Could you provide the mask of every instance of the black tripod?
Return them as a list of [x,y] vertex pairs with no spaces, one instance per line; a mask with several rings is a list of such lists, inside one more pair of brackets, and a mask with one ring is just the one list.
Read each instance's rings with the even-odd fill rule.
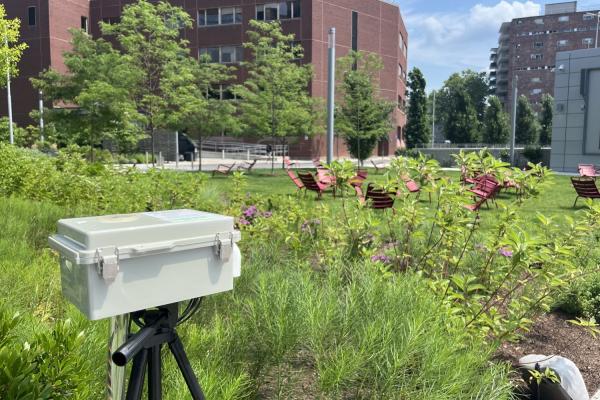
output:
[[175,329],[178,324],[188,319],[198,307],[200,300],[196,299],[191,301],[181,318],[178,317],[178,303],[162,306],[155,309],[135,312],[131,314],[131,320],[135,321],[142,329],[129,337],[126,343],[121,346],[112,356],[113,362],[119,366],[124,366],[133,358],[133,363],[127,389],[126,400],[141,400],[146,370],[148,368],[148,400],[162,400],[161,368],[161,350],[163,344],[167,344],[176,361],[194,400],[205,400],[204,395],[188,359],[180,339]]

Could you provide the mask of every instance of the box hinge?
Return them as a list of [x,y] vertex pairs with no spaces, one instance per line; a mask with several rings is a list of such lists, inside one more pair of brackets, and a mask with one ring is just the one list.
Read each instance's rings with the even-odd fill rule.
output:
[[222,234],[217,234],[215,240],[215,253],[218,258],[222,261],[227,262],[230,258],[233,251],[233,247],[234,243],[233,238],[233,234],[229,232],[229,237],[226,239],[222,238]]
[[118,249],[114,247],[98,248],[96,254],[96,260],[97,271],[101,278],[105,281],[110,283],[114,281],[119,271],[119,258]]

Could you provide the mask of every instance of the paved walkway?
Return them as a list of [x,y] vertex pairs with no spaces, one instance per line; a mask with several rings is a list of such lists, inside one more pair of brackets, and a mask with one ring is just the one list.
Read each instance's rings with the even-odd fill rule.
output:
[[[237,166],[246,166],[247,160],[231,159],[221,159],[207,158],[202,160],[202,171],[209,172],[215,170],[220,165],[229,165],[236,163],[235,170]],[[179,163],[171,162],[165,162],[163,166],[157,166],[157,167],[170,170],[187,171],[197,171],[199,166],[198,162],[180,161]],[[374,160],[379,165],[389,165],[391,157],[378,157],[369,159],[364,162],[365,167],[372,167],[370,160]],[[272,161],[269,159],[260,159],[253,169],[270,169],[272,166]],[[314,168],[312,161],[308,160],[292,160],[296,168]],[[135,167],[142,170],[146,170],[154,166],[151,164],[137,164]],[[280,157],[276,157],[274,164],[274,169],[281,169],[282,161]],[[356,159],[351,160],[356,166],[359,162]],[[125,166],[134,166],[130,164],[125,164]]]

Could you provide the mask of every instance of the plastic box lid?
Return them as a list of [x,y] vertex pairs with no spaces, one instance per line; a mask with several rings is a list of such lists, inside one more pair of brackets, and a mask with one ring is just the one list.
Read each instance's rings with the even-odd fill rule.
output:
[[142,256],[146,253],[169,252],[213,245],[216,237],[221,236],[222,240],[240,241],[240,233],[234,229],[234,217],[185,209],[177,210],[139,213],[135,214],[113,215],[65,219],[59,220],[57,235],[50,238],[50,246],[79,265],[92,262],[98,249],[109,247],[116,247],[122,257]]

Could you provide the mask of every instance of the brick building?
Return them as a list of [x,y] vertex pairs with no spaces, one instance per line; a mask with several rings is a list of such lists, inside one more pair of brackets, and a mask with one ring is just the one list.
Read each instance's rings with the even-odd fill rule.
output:
[[[192,55],[208,53],[215,61],[234,64],[248,56],[241,46],[251,19],[280,20],[286,33],[293,33],[306,50],[303,62],[313,64],[315,74],[310,89],[313,96],[325,97],[327,89],[327,48],[329,28],[335,27],[337,31],[336,53],[339,58],[352,49],[373,52],[381,56],[384,66],[380,76],[381,96],[398,104],[393,116],[395,128],[376,150],[379,155],[392,154],[402,141],[402,135],[406,120],[402,107],[405,101],[407,66],[407,32],[398,6],[382,0],[304,0],[273,2],[254,0],[169,0],[172,4],[183,7],[194,19],[194,27],[181,33],[189,41]],[[28,123],[28,113],[37,106],[39,96],[31,86],[29,78],[50,67],[63,72],[62,53],[69,49],[69,27],[87,29],[95,37],[100,36],[99,21],[118,22],[123,6],[136,0],[4,0],[9,18],[19,17],[22,21],[22,38],[29,46],[20,65],[21,73],[13,82],[15,120],[20,124]],[[313,139],[305,140],[301,138],[289,149],[293,156],[308,156],[325,153],[325,139],[318,136]],[[345,146],[341,141],[336,143],[337,155],[345,155]],[[6,115],[6,99],[0,100],[0,115]],[[220,94],[225,100],[230,94],[224,86]],[[239,78],[244,79],[244,72],[239,71]]]
[[518,94],[526,96],[537,110],[544,94],[554,95],[554,82],[557,52],[591,48],[596,47],[597,11],[578,11],[576,1],[573,2],[546,4],[543,15],[514,19],[510,22],[503,23],[500,29],[499,46],[491,51],[490,78],[492,89],[505,105],[507,112],[511,110],[514,79],[518,75]]

